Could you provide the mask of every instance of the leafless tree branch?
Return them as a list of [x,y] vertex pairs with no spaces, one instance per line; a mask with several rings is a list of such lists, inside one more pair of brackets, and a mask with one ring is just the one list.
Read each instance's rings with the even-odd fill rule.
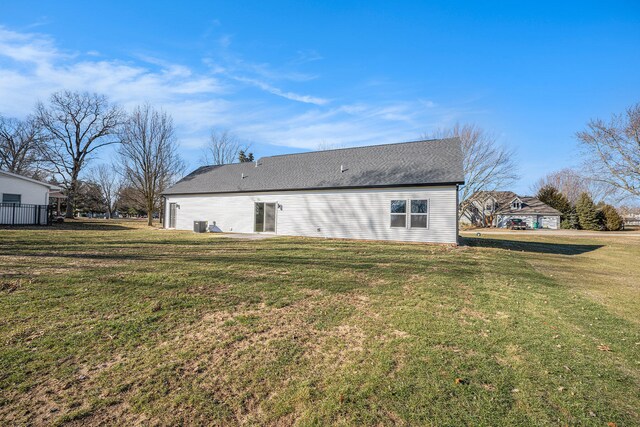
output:
[[574,206],[582,193],[586,193],[597,203],[608,199],[615,198],[615,189],[609,185],[599,181],[593,180],[589,174],[584,174],[574,169],[566,168],[548,174],[536,181],[530,188],[533,194],[537,194],[540,189],[548,185],[552,186],[565,195],[570,203]]
[[53,167],[56,173],[62,180],[67,190],[67,204],[66,217],[73,218],[74,201],[78,188],[78,181],[81,170],[90,159],[91,154],[102,147],[119,142],[117,134],[123,119],[123,114],[119,107],[110,104],[105,96],[94,94],[66,91],[54,93],[51,97],[48,106],[40,102],[36,108],[36,119],[43,132],[45,142],[41,147],[41,153],[45,161]]
[[106,207],[107,217],[111,218],[115,208],[115,203],[120,185],[120,177],[115,168],[114,165],[103,163],[93,168],[90,172],[91,180],[99,185]]
[[456,137],[461,139],[463,155],[463,166],[465,177],[465,185],[460,188],[460,206],[459,215],[461,215],[468,206],[471,195],[481,191],[491,191],[507,187],[512,184],[518,179],[516,159],[514,151],[498,144],[497,139],[494,135],[473,124],[456,125],[452,128],[439,130],[430,135],[424,135],[425,138],[449,138]]
[[40,151],[40,147],[43,142],[43,136],[40,128],[37,122],[33,117],[29,117],[24,120],[0,116],[0,169],[18,174],[43,179],[42,160],[39,155]]
[[201,161],[202,164],[209,165],[219,165],[233,163],[238,161],[238,155],[241,150],[246,152],[249,148],[249,145],[242,144],[234,134],[227,130],[213,129],[210,136],[210,139],[203,149],[203,155]]
[[587,125],[585,130],[575,133],[583,148],[585,160],[584,166],[591,179],[605,184],[622,191],[625,195],[636,198],[640,196],[640,102],[627,109],[625,113],[614,115],[608,123],[600,119],[593,119]]
[[183,175],[185,166],[178,153],[178,147],[172,118],[167,113],[156,110],[147,104],[136,108],[129,116],[122,129],[120,139],[122,143],[119,148],[122,172],[128,184],[134,188],[144,199],[148,215],[148,225],[152,225],[154,212],[160,204],[161,194],[170,185]]

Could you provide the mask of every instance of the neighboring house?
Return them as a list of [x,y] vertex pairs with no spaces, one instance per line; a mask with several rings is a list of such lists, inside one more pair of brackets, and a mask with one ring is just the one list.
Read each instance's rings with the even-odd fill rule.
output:
[[473,194],[467,202],[461,217],[461,223],[479,226],[505,228],[509,219],[521,219],[526,222],[529,228],[540,228],[559,229],[561,213],[542,202],[535,197],[521,196],[509,191],[482,191]]
[[46,224],[47,220],[47,207],[49,204],[49,197],[50,191],[60,191],[61,189],[57,186],[5,171],[0,171],[0,224],[22,225],[31,224]]
[[186,230],[193,229],[194,221],[208,221],[211,231],[247,233],[270,233],[282,235],[446,243],[457,244],[457,187],[464,182],[460,141],[455,138],[341,149],[265,157],[255,162],[201,167],[165,191],[165,227]]
[[622,218],[625,225],[631,225],[636,226],[640,225],[640,214],[628,214]]

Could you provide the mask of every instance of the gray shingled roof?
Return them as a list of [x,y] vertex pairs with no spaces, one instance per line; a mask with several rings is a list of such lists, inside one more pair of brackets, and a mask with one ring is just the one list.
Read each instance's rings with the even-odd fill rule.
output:
[[[479,191],[470,197],[484,202],[489,197],[493,197],[500,206],[499,213],[503,215],[511,214],[516,215],[531,215],[535,214],[542,215],[563,215],[559,211],[542,202],[537,198],[529,196],[520,196],[513,192],[509,191]],[[515,209],[511,208],[511,202],[517,197],[522,201],[522,209]]]
[[255,162],[202,167],[192,172],[166,191],[165,195],[178,194],[277,191],[284,190],[344,188],[388,187],[397,186],[451,184],[464,182],[461,147],[459,139],[453,138],[320,151],[295,154],[264,157]]
[[534,197],[529,197],[525,196],[520,198],[523,203],[522,209],[518,210],[510,209],[511,213],[523,215],[526,214],[553,215],[561,215],[561,212],[553,208]]

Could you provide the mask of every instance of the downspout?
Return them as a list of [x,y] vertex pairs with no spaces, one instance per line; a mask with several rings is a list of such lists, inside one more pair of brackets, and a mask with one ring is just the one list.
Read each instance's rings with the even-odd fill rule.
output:
[[458,246],[459,244],[459,221],[460,219],[458,215],[459,203],[459,184],[456,184],[456,209],[455,213],[456,223],[456,240],[455,245]]
[[160,208],[160,220],[162,227],[162,228],[166,228],[165,223],[166,201],[166,197],[164,196],[162,196],[162,202]]

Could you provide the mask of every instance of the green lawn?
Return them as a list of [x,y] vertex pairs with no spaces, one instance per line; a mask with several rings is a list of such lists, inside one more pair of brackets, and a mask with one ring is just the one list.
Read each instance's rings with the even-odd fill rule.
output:
[[0,419],[2,425],[50,424],[89,425],[271,424],[284,425],[597,425],[640,425],[640,239],[631,237],[522,237],[517,234],[466,239],[467,246],[457,248],[429,245],[290,238],[250,241],[146,228],[134,222],[84,222],[46,228],[0,230]]

